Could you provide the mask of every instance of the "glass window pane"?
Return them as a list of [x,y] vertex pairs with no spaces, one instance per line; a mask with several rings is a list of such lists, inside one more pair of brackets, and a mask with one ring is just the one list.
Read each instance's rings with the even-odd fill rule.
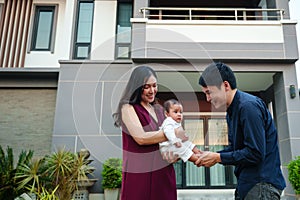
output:
[[117,32],[117,43],[130,43],[131,41],[131,24],[130,19],[132,16],[132,4],[130,3],[119,3],[118,6],[118,13]]
[[41,11],[39,14],[38,19],[39,17],[36,37],[35,49],[50,49],[50,44],[52,27],[53,13],[52,11]]
[[79,11],[77,33],[77,38],[76,42],[84,43],[90,43],[91,41],[91,36],[93,17],[93,3],[87,2],[81,2],[79,5]]
[[[118,5],[117,28],[116,41],[117,44],[116,53],[117,60],[119,58],[129,58],[130,56],[130,52],[129,54],[130,49],[131,37],[131,24],[130,20],[132,17],[132,3],[127,3],[119,2]],[[118,47],[121,43],[122,47]]]
[[[228,143],[227,124],[225,119],[209,119],[208,125],[209,132],[208,130],[209,136],[209,141],[210,151],[215,151],[215,146],[222,145],[220,146],[224,146],[228,144]],[[218,148],[217,146],[216,148]]]
[[203,125],[203,119],[185,119],[184,122],[184,128],[186,132],[189,137],[189,140],[193,142],[194,144],[202,146],[204,145],[204,135],[203,130],[204,132]]
[[188,161],[186,164],[186,185],[189,186],[205,186],[205,168],[203,167],[198,167],[194,165],[194,163]]
[[183,178],[182,173],[182,161],[177,161],[179,162],[174,163],[174,165],[173,165],[175,170],[176,176],[176,183],[177,187],[182,187],[182,176]]
[[[224,148],[224,146],[228,144],[227,125],[226,120],[224,119],[209,119],[208,124],[209,145],[210,151],[216,152]],[[210,182],[211,186],[226,186],[225,167],[221,165],[218,164],[210,168]]]
[[118,26],[123,27],[131,27],[131,24],[130,19],[132,16],[132,4],[130,3],[119,3],[118,8]]
[[2,15],[3,4],[1,3],[0,3],[0,18]]
[[129,58],[129,54],[130,48],[128,47],[118,47],[118,53],[117,57],[120,58]]
[[[204,124],[203,119],[185,119],[184,122],[184,128],[186,132],[189,137],[189,140],[196,144],[198,148],[203,150],[204,148],[204,130],[203,128]],[[201,167],[200,168],[196,167],[193,163],[187,161],[186,166],[186,186],[205,186],[205,168]]]
[[[225,166],[217,164],[217,165],[214,166],[210,168],[210,180],[211,186],[225,186],[226,184],[225,179],[226,181],[225,172]],[[217,146],[214,146],[214,151],[218,151],[223,149],[223,146],[219,145],[215,145]]]
[[210,180],[211,186],[225,186],[226,184],[225,179],[226,181],[225,174],[225,167],[223,165],[219,165],[217,164],[210,168]]
[[118,25],[117,30],[118,31],[117,38],[117,43],[130,43],[131,41],[131,27],[122,27]]
[[52,41],[54,18],[55,10],[55,6],[36,6],[35,12],[34,25],[33,23],[32,37],[31,50],[39,50],[44,51],[51,50],[51,45],[53,41]]
[[76,58],[87,58],[89,53],[89,47],[85,46],[80,46],[82,47],[77,47],[77,53]]

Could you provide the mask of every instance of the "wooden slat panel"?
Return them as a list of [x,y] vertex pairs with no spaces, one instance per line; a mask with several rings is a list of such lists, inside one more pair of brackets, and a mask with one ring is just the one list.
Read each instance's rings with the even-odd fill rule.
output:
[[5,52],[4,51],[3,66],[6,67],[12,67],[8,65],[11,52],[11,44],[12,40],[13,28],[15,19],[16,5],[16,1],[18,0],[11,0],[12,2],[11,10],[10,15],[10,21],[9,23],[7,36]]
[[23,0],[22,3],[21,8],[20,19],[20,23],[18,29],[18,34],[19,32],[17,39],[16,50],[15,54],[17,55],[15,58],[15,66],[19,68],[20,67],[24,67],[19,64],[20,60],[20,56],[19,56],[21,52],[22,40],[23,33],[25,20],[26,8],[27,1],[25,0]]
[[32,0],[28,0],[26,6],[26,12],[24,20],[25,21],[24,24],[22,40],[21,44],[20,61],[19,65],[20,67],[24,67],[26,53],[27,41],[29,29],[29,25],[31,13],[32,7]]
[[4,66],[3,61],[4,61],[4,57],[6,46],[6,41],[7,39],[10,16],[11,4],[12,3],[11,0],[7,0],[6,2],[5,0],[5,4],[3,12],[4,12],[4,21],[2,30],[2,34],[0,47],[0,67],[6,67],[8,66]]
[[0,42],[1,47],[0,52],[0,67],[24,67],[25,57],[26,54],[27,40],[29,28],[29,23],[31,15],[32,0],[6,0],[4,4],[3,13],[3,22],[1,26],[0,33],[1,37]]
[[15,54],[16,52],[16,48],[17,38],[18,34],[22,34],[19,32],[18,33],[18,29],[20,22],[20,14],[22,2],[22,0],[15,0],[17,1],[16,4],[17,4],[16,6],[15,19],[13,27],[11,43],[11,50],[8,62],[8,66],[11,67],[16,67],[15,62],[15,58],[19,56]]

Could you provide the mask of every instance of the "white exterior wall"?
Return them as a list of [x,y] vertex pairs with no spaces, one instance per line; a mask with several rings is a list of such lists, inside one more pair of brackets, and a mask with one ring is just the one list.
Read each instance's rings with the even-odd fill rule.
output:
[[[196,22],[187,22],[183,23],[179,21],[175,22],[172,25],[170,22],[167,24],[156,20],[153,24],[150,20],[147,24],[146,31],[146,42],[188,42],[191,40],[195,42],[206,42],[229,43],[284,43],[282,25],[280,22],[263,22],[217,22],[213,23],[209,21],[206,24],[202,21],[200,25]],[[169,33],[175,33],[173,38]],[[182,35],[182,38],[178,39],[178,35]],[[165,30],[167,32],[164,34]]]
[[94,11],[93,32],[92,39],[91,56],[91,60],[114,60],[115,39],[116,27],[117,4],[117,1],[103,1],[94,1],[94,7],[95,5]]
[[[34,0],[32,4],[45,4],[52,5],[57,4],[58,6],[57,20],[56,22],[55,33],[54,52],[52,53],[48,51],[45,52],[41,51],[33,51],[27,52],[25,60],[25,67],[48,67],[59,68],[59,60],[67,60],[71,58],[72,38],[72,33],[75,16],[74,9],[77,1],[71,0]],[[32,34],[32,30],[34,18],[34,12],[32,11],[30,26],[28,43],[27,47],[28,51],[30,49],[30,39]]]

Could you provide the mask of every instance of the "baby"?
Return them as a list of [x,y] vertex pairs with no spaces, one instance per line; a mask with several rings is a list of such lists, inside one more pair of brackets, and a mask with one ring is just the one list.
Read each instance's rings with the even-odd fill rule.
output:
[[168,141],[160,143],[160,151],[163,152],[172,152],[176,155],[177,155],[185,162],[189,161],[194,162],[198,159],[201,152],[196,146],[196,145],[189,141],[182,142],[181,139],[177,138],[175,134],[175,129],[181,126],[182,119],[183,115],[182,113],[183,111],[183,107],[181,103],[174,99],[170,99],[165,102],[164,105],[165,114],[167,118],[163,122],[161,127],[160,127],[163,131],[168,140]]

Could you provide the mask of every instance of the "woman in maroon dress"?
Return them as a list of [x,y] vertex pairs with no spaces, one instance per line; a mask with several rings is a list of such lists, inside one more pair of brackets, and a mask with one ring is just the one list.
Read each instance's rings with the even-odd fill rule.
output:
[[155,72],[150,67],[144,66],[139,66],[134,69],[127,85],[120,100],[117,112],[114,114],[115,126],[122,126],[123,158],[123,172],[121,194],[121,200],[177,200],[175,171],[172,164],[165,161],[160,153],[158,143],[167,140],[162,131],[159,131],[159,127],[162,123],[164,119],[164,115],[161,106],[154,104],[155,96],[157,92],[157,77]]

